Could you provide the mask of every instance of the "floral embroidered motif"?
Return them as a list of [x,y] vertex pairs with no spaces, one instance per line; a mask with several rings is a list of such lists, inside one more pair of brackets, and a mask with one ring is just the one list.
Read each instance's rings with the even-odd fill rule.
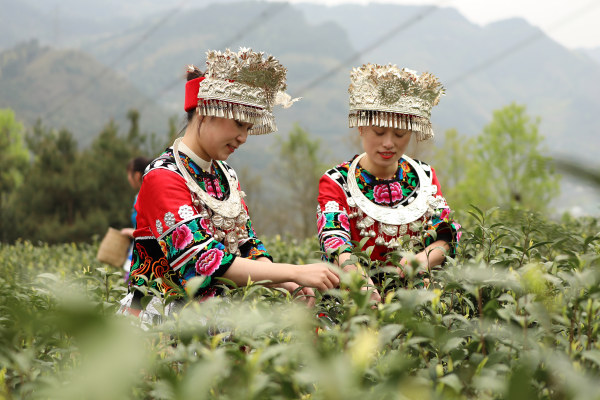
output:
[[185,225],[181,225],[175,229],[172,235],[172,242],[175,249],[180,250],[184,249],[189,243],[191,243],[193,239],[193,235],[189,227]]
[[338,203],[334,201],[330,201],[326,203],[325,208],[325,212],[334,212],[339,211],[339,203]]
[[326,218],[325,214],[321,214],[317,221],[318,233],[320,234],[323,230],[326,224],[327,219]]
[[206,218],[202,218],[200,221],[200,226],[208,233],[212,235],[212,232],[210,228],[210,219]]
[[444,221],[445,222],[451,222],[449,221],[450,209],[445,208],[447,209],[443,209],[441,214],[440,219]]
[[167,212],[164,217],[164,221],[168,228],[173,227],[176,223],[175,217],[173,213],[169,212]]
[[338,219],[343,229],[349,231],[350,229],[349,219],[347,215],[343,213],[338,216]]
[[195,215],[194,211],[191,206],[187,205],[182,205],[179,209],[178,211],[179,217],[183,220],[190,218]]
[[457,233],[456,236],[456,241],[459,242],[462,235],[462,234],[463,233],[458,230],[461,229],[461,225],[460,224],[456,222],[452,222],[452,224]]
[[168,257],[168,252],[166,242],[164,240],[160,240],[159,243],[160,246],[162,251],[166,258],[167,255]]
[[217,197],[214,188],[216,185],[212,185],[212,183],[210,179],[206,178],[204,178],[204,186],[205,190],[209,195],[213,197]]
[[158,234],[161,235],[162,235],[163,231],[163,227],[161,221],[157,219],[156,222],[156,229]]
[[334,236],[331,237],[325,240],[324,245],[325,249],[336,249],[340,247],[346,243],[342,238]]
[[197,273],[204,276],[208,276],[212,275],[219,266],[223,258],[223,253],[220,249],[213,248],[204,253],[197,261],[195,267]]

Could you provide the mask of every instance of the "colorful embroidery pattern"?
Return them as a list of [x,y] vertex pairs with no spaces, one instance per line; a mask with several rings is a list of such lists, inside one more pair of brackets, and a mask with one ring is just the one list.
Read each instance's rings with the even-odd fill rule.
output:
[[[188,280],[196,276],[205,276],[206,278],[196,295],[203,297],[220,293],[212,286],[219,282],[214,279],[223,276],[235,259],[235,255],[228,253],[224,245],[214,239],[209,229],[208,219],[200,216],[199,212],[191,204],[189,189],[180,183],[176,173],[183,179],[176,168],[171,149],[167,149],[146,171],[145,176],[157,169],[166,170],[153,175],[154,182],[158,182],[156,187],[160,187],[163,182],[169,182],[170,187],[182,187],[181,191],[167,193],[154,190],[149,197],[139,197],[150,202],[146,208],[143,203],[139,203],[140,218],[152,221],[152,225],[156,227],[156,232],[136,239],[134,258],[131,269],[133,286],[144,286],[150,281],[161,277],[163,282],[159,288],[155,282],[151,285],[164,293],[177,287],[184,290]],[[212,165],[211,171],[204,171],[185,154],[180,153],[183,164],[200,186],[215,198],[224,199],[229,196],[230,188],[224,173],[235,174],[224,162],[225,171]],[[262,242],[256,236],[249,218],[247,224],[249,238],[240,241],[239,248],[242,257],[254,259],[265,257],[272,259]],[[162,218],[166,227],[160,222]],[[147,210],[162,210],[151,212]],[[248,211],[244,202],[243,207]]]
[[336,250],[345,244],[349,246],[339,251],[340,253],[351,252],[352,247],[350,241],[351,236],[349,218],[345,211],[343,212],[329,212],[325,211],[317,218],[318,234],[321,246],[321,251],[325,252],[329,249],[332,250]]
[[[364,247],[375,246],[371,255],[372,259],[385,260],[385,255],[391,251],[387,246],[375,244],[375,239],[380,236],[385,242],[395,236],[386,231],[380,231],[380,224],[374,221],[363,220],[361,229],[355,225],[364,217],[349,219],[349,213],[356,213],[357,209],[349,209],[347,200],[350,196],[347,185],[349,166],[357,156],[351,160],[339,165],[325,173],[321,180],[319,188],[319,206],[317,214],[317,229],[322,252],[338,249],[344,245],[349,246],[340,252],[351,252],[351,241],[359,242],[364,237],[360,235],[360,230],[371,231],[375,233],[366,243]],[[361,192],[374,203],[382,206],[395,208],[409,204],[418,195],[419,181],[417,172],[407,160],[401,158],[396,174],[391,179],[385,180],[378,179],[359,165],[356,169],[355,179]],[[441,215],[431,218],[431,224],[427,229],[436,231],[438,239],[456,243],[460,237],[460,225],[450,218],[450,210],[444,202],[437,210]],[[438,185],[435,175],[431,176],[433,170],[423,162],[413,160],[423,166],[426,176],[432,177]],[[408,227],[404,227],[406,232],[397,237],[407,234],[416,239],[417,234]],[[426,247],[434,241],[432,235],[425,239]],[[455,252],[455,246],[451,246],[451,255]]]

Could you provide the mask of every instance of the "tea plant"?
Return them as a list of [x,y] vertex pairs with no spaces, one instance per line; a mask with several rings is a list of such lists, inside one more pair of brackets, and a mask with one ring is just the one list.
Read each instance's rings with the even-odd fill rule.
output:
[[[464,230],[454,258],[449,257],[444,268],[431,271],[413,261],[404,266],[405,278],[398,276],[396,269],[371,264],[376,287],[382,294],[382,304],[371,303],[362,275],[341,273],[341,288],[317,294],[317,306],[310,311],[297,304],[289,294],[254,283],[241,289],[224,283],[225,296],[202,303],[190,300],[182,293],[181,305],[164,324],[152,327],[141,325],[136,317],[113,316],[126,287],[119,273],[105,270],[89,257],[92,248],[80,248],[79,268],[48,260],[66,260],[68,247],[44,248],[31,246],[32,254],[21,257],[36,266],[49,265],[49,273],[40,266],[38,279],[28,280],[28,274],[18,275],[19,258],[6,258],[28,245],[0,246],[2,277],[0,281],[0,398],[122,399],[425,399],[429,398],[566,399],[600,398],[600,347],[598,343],[600,303],[600,236],[593,233],[598,225],[595,219],[566,220],[560,224],[523,212],[472,209],[470,226]],[[280,237],[266,242],[278,261],[308,262],[318,247],[315,240],[287,245]],[[352,260],[368,262],[365,252],[354,251]],[[405,253],[392,256],[392,263],[399,265],[400,256],[412,257]],[[432,283],[425,289],[423,283],[425,277]],[[22,268],[33,270],[26,262]]]

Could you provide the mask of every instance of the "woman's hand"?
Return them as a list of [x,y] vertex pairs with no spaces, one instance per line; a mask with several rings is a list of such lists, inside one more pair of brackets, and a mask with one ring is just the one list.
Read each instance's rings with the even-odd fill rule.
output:
[[371,278],[368,278],[368,285],[363,286],[361,289],[362,291],[373,289],[373,291],[370,298],[371,301],[376,301],[374,302],[379,303],[383,300],[382,299],[378,291],[374,286],[374,284]]
[[124,228],[119,232],[123,235],[133,239],[134,238],[133,234],[135,230],[134,228]]
[[[307,307],[310,308],[314,307],[315,303],[315,297],[314,291],[308,287],[304,287],[298,291],[295,296],[296,300],[300,302],[306,303]],[[296,283],[292,282],[285,282],[277,286],[287,290],[291,294],[298,288],[301,286]]]
[[292,265],[293,271],[293,281],[299,285],[312,288],[316,288],[323,291],[337,287],[339,283],[339,277],[333,272],[329,268],[327,264],[319,263],[318,264],[298,265]]

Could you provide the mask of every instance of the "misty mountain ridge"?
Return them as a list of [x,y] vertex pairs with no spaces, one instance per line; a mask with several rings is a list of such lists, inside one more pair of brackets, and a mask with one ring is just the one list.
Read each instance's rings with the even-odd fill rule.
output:
[[[27,126],[32,126],[38,118],[42,118],[42,123],[46,126],[69,129],[81,146],[87,146],[111,118],[119,120],[122,129],[127,129],[125,116],[130,107],[145,105],[147,112],[139,119],[142,130],[164,134],[167,128],[168,115],[139,92],[135,87],[112,71],[105,72],[105,67],[90,55],[77,50],[59,50],[39,45],[36,41],[18,45],[11,49],[0,52],[0,108],[10,108],[14,110],[18,118],[25,122]],[[78,96],[74,94],[83,87],[89,88]]]

